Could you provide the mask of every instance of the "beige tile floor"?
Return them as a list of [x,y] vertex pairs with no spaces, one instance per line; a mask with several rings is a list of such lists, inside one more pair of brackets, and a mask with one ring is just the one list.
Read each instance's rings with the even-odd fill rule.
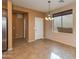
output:
[[38,40],[34,42],[28,43],[25,42],[19,46],[15,47],[13,50],[13,51],[8,52],[4,52],[3,55],[3,59],[76,59],[76,49],[70,46],[66,45],[53,41],[45,39],[40,39],[42,40]]

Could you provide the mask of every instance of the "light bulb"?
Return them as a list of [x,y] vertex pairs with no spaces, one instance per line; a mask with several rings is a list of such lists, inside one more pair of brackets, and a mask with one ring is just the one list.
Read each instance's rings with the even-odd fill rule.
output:
[[48,21],[48,18],[46,16],[45,19],[46,20]]
[[49,21],[51,18],[52,17],[48,17]]
[[54,20],[53,16],[52,19],[53,20]]

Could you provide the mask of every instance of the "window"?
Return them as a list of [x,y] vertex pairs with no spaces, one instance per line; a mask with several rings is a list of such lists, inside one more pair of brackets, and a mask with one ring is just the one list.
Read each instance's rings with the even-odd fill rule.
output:
[[53,31],[56,32],[68,33],[72,33],[73,25],[73,19],[72,10],[67,10],[69,11],[60,12],[53,15],[54,17],[54,21],[52,21],[53,27]]
[[68,14],[70,15],[66,15],[62,16],[63,20],[63,27],[68,28],[72,28],[73,26],[72,27],[73,23],[72,25],[73,21],[72,23],[73,18],[72,14]]
[[61,27],[61,16],[57,16],[59,17],[54,17],[55,21],[54,19],[54,32],[58,32],[58,29],[56,28]]

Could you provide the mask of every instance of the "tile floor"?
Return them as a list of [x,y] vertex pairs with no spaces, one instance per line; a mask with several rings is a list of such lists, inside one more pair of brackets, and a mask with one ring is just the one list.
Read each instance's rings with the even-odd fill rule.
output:
[[8,52],[4,52],[3,55],[3,59],[76,59],[76,49],[73,47],[66,45],[53,41],[46,39],[40,39],[42,40],[38,40],[30,43],[25,42],[21,44],[21,45],[14,48],[13,51]]

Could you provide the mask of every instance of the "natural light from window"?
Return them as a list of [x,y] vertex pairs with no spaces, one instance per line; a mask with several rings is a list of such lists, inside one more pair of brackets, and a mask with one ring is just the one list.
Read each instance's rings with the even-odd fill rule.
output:
[[50,59],[62,59],[62,58],[54,53],[51,53]]

